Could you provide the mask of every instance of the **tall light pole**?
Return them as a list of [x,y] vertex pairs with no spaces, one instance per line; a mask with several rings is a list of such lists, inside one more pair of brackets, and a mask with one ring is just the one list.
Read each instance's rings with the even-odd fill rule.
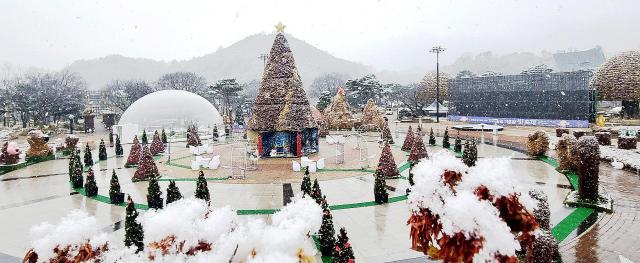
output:
[[268,55],[263,53],[264,54],[260,54],[258,58],[260,58],[263,62],[263,67],[266,67],[266,62],[268,58]]
[[445,51],[445,49],[439,46],[434,46],[430,51],[431,53],[435,53],[436,55],[436,122],[439,123],[439,106],[440,102],[439,95],[440,97],[439,87],[440,89],[439,80],[439,55],[440,53]]

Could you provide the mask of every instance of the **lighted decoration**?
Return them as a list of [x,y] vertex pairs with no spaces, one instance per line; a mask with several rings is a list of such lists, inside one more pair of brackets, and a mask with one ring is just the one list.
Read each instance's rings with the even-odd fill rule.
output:
[[324,115],[328,125],[328,129],[335,130],[347,130],[353,128],[353,117],[351,113],[350,107],[347,99],[345,90],[341,86],[335,95],[332,99],[330,104],[326,107],[324,111]]
[[362,112],[361,125],[365,125],[367,127],[376,127],[382,130],[385,123],[385,121],[382,115],[379,111],[377,106],[376,106],[374,101],[371,97],[367,102]]
[[312,115],[310,105],[297,70],[293,56],[284,34],[278,33],[274,41],[263,75],[261,85],[258,91],[252,111],[252,115],[248,123],[249,132],[257,143],[261,157],[296,157],[317,152],[319,145],[319,139],[318,126]]
[[135,137],[134,135],[133,143],[132,143],[127,161],[124,166],[128,168],[128,167],[132,167],[137,165],[141,158],[142,154],[142,147],[139,142],[136,135]]
[[48,157],[53,157],[53,150],[47,144],[49,137],[43,133],[39,130],[31,130],[27,135],[27,141],[29,144],[29,148],[26,153],[27,157],[29,160],[33,159],[37,159],[41,160]]
[[404,151],[410,151],[413,145],[413,141],[415,137],[415,136],[412,130],[412,126],[409,126],[405,139],[401,148]]

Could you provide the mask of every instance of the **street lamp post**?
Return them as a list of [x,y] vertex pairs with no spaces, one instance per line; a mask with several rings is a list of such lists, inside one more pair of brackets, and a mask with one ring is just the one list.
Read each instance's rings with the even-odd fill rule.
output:
[[70,134],[73,134],[73,123],[74,115],[71,114],[69,115],[68,116],[70,122],[69,126],[70,124]]
[[430,51],[431,53],[435,53],[436,55],[436,122],[439,123],[439,106],[440,102],[439,98],[440,94],[439,89],[440,88],[439,81],[439,55],[440,53],[445,51],[445,49],[439,46],[434,46]]

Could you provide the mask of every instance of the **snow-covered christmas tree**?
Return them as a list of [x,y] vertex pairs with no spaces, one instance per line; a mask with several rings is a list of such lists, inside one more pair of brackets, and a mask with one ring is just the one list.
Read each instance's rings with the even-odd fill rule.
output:
[[353,117],[351,113],[350,107],[347,99],[345,90],[341,87],[340,87],[328,106],[324,110],[324,115],[329,129],[336,130],[338,129],[343,130],[351,129],[353,126]]
[[150,178],[154,178],[159,177],[159,172],[152,155],[147,145],[143,145],[142,158],[140,158],[140,161],[132,179],[134,181],[138,181],[149,180]]
[[399,171],[395,162],[389,143],[385,143],[379,161],[378,165],[377,170],[381,171],[383,175],[387,178],[399,178]]
[[157,155],[165,151],[165,148],[160,136],[157,130],[156,130],[150,147],[150,151],[152,155]]
[[103,161],[106,160],[107,160],[107,156],[106,147],[105,143],[103,139],[101,139],[101,141],[99,145],[99,160]]
[[135,135],[130,149],[129,155],[125,164],[125,167],[131,167],[137,165],[138,165],[142,155],[142,148],[136,136]]
[[413,143],[415,136],[412,130],[412,128],[413,127],[409,126],[405,139],[401,148],[404,151],[409,151],[412,149]]

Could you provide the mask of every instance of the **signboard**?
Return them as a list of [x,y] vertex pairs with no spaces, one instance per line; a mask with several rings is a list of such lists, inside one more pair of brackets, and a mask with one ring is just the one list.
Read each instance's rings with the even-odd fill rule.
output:
[[446,118],[450,121],[454,121],[474,123],[482,123],[500,125],[505,126],[509,125],[514,126],[532,126],[555,127],[578,128],[588,128],[590,123],[586,120],[565,120],[543,119],[510,118],[481,117],[479,116],[468,116],[450,115]]

